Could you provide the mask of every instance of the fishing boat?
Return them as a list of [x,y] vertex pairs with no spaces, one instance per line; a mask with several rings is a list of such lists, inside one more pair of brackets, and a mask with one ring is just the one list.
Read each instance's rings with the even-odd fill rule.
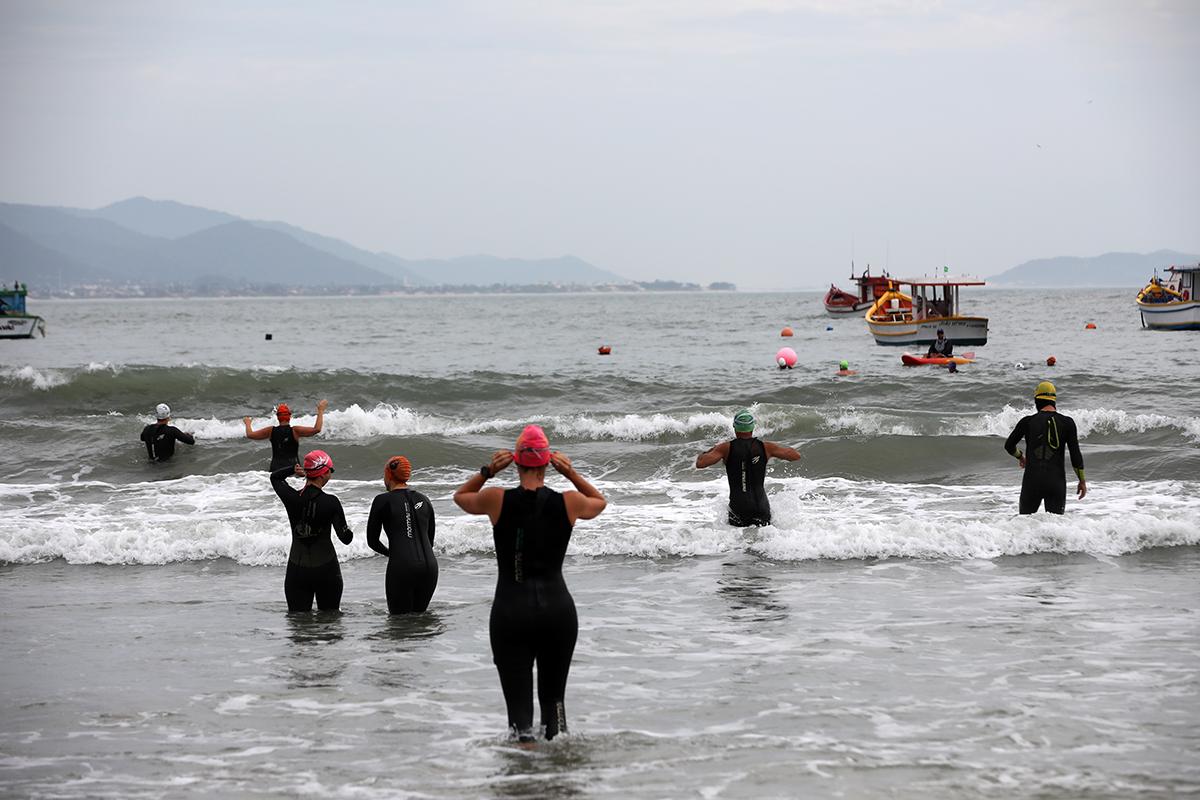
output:
[[32,338],[35,330],[45,336],[45,321],[39,316],[28,314],[26,310],[27,289],[24,284],[14,283],[12,289],[0,287],[0,339]]
[[[943,329],[945,337],[957,345],[986,345],[988,330],[988,318],[960,314],[960,289],[965,286],[981,286],[986,284],[981,280],[947,281],[925,280],[892,280],[896,287],[888,290],[867,311],[865,317],[869,330],[877,344],[891,346],[927,345],[935,340],[938,329]],[[908,292],[901,291],[901,287],[909,288]]]
[[1143,328],[1161,330],[1200,330],[1200,300],[1197,296],[1197,289],[1200,284],[1200,265],[1185,267],[1171,267],[1167,269],[1168,277],[1164,282],[1157,275],[1137,294],[1137,301]]
[[862,274],[855,277],[852,266],[850,280],[857,285],[858,293],[856,294],[843,290],[832,284],[823,301],[826,312],[831,316],[839,316],[864,310],[869,307],[892,286],[892,279],[885,274],[881,276],[871,276],[869,264]]

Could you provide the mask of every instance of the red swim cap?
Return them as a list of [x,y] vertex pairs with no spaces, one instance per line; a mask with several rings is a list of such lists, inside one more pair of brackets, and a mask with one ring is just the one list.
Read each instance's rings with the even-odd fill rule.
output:
[[304,458],[303,467],[308,478],[317,477],[334,471],[332,458],[323,450],[315,450],[308,453]]
[[388,460],[385,466],[385,481],[390,477],[393,482],[407,484],[411,476],[411,465],[408,459],[403,456],[394,456]]
[[538,425],[530,424],[524,428],[517,440],[515,450],[514,460],[518,465],[528,467],[538,467],[547,465],[550,461],[550,448],[548,440],[542,428]]
[[276,406],[275,412],[277,417],[280,422],[285,422],[291,419],[291,411],[287,404],[281,403]]

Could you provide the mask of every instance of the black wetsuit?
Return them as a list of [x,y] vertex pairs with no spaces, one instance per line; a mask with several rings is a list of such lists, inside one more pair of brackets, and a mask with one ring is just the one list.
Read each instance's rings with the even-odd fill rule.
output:
[[[401,488],[377,495],[374,499],[367,524],[367,543],[375,551],[389,558],[385,584],[389,613],[395,614],[425,611],[436,588],[438,577],[438,563],[432,547],[435,535],[435,516],[431,501],[418,491]],[[387,534],[388,544],[384,546],[380,539],[381,528]]]
[[926,357],[952,357],[953,344],[947,337],[940,340],[935,339],[930,345]]
[[290,424],[274,426],[270,436],[270,440],[272,447],[272,457],[270,465],[271,472],[284,468],[290,468],[299,462],[298,452],[299,448],[299,442]]
[[771,511],[764,485],[768,457],[764,443],[759,438],[735,438],[729,442],[729,452],[725,462],[730,495],[728,520],[730,525],[741,527],[767,525],[771,522]]
[[295,473],[292,466],[273,471],[270,477],[273,488],[287,509],[292,535],[292,541],[284,587],[289,612],[311,611],[315,595],[318,610],[338,610],[343,589],[343,583],[330,532],[335,531],[343,544],[351,544],[353,534],[346,522],[341,504],[337,497],[325,493],[316,486],[308,485],[300,492],[287,485],[286,478]]
[[151,461],[163,462],[173,458],[176,440],[193,446],[195,441],[193,436],[178,429],[164,422],[165,423],[151,423],[144,428],[139,439],[145,443],[148,455]]
[[1034,514],[1042,502],[1047,513],[1063,514],[1065,510],[1066,486],[1064,463],[1064,444],[1069,451],[1072,466],[1082,479],[1084,464],[1077,437],[1077,428],[1073,419],[1055,411],[1039,411],[1020,420],[1005,443],[1005,451],[1016,457],[1016,446],[1022,437],[1026,439],[1025,465],[1019,504],[1019,514]]
[[545,487],[530,491],[519,487],[505,491],[501,513],[492,531],[499,571],[489,624],[491,646],[505,699],[510,729],[523,741],[533,740],[533,666],[537,665],[538,698],[547,740],[566,730],[564,695],[578,629],[575,604],[560,571],[572,531],[562,494]]

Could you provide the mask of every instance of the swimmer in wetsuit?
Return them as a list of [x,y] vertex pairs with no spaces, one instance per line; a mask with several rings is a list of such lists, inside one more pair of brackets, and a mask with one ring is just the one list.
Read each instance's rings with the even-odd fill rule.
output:
[[153,462],[164,462],[169,460],[174,456],[175,442],[179,441],[189,445],[195,445],[195,440],[192,434],[183,432],[170,424],[171,408],[166,403],[161,403],[156,406],[157,422],[146,425],[140,436],[140,440],[145,443],[149,459]]
[[[425,495],[407,487],[412,472],[410,462],[403,456],[394,456],[385,465],[384,482],[388,491],[374,497],[367,525],[367,544],[373,550],[389,558],[385,586],[389,614],[399,614],[426,611],[438,581],[438,564],[433,549],[435,530],[435,516],[431,501]],[[380,537],[381,529],[387,534],[388,545],[383,545]]]
[[[496,451],[491,460],[457,490],[453,501],[469,514],[487,515],[492,523],[498,575],[489,624],[490,641],[506,704],[510,732],[520,744],[531,745],[535,740],[533,728],[533,666],[537,666],[537,693],[546,740],[566,731],[565,688],[578,631],[576,607],[560,571],[575,521],[597,517],[607,505],[604,496],[576,471],[567,457],[551,450],[542,428],[529,424],[517,439],[516,452]],[[515,461],[521,485],[511,489],[483,488],[486,481]],[[560,493],[544,486],[547,463],[572,483],[576,490]]]
[[294,426],[290,425],[291,411],[287,404],[281,403],[274,409],[279,425],[265,427],[255,430],[251,426],[251,416],[243,417],[246,438],[257,440],[269,438],[272,446],[272,456],[269,468],[271,472],[298,464],[299,438],[314,436],[322,431],[323,415],[328,405],[328,400],[322,400],[317,405],[316,420],[313,426]]
[[[1076,424],[1071,417],[1058,413],[1056,409],[1056,390],[1053,384],[1047,381],[1039,384],[1035,390],[1036,413],[1021,419],[1005,442],[1005,450],[1017,459],[1024,472],[1019,502],[1019,514],[1034,514],[1043,503],[1046,513],[1064,514],[1066,498],[1066,482],[1064,464],[1064,449],[1070,453],[1071,464],[1078,478],[1077,497],[1082,500],[1087,492],[1082,455],[1078,443]],[[1017,444],[1023,437],[1026,441],[1026,453],[1017,450]]]
[[[333,471],[333,461],[324,451],[316,450],[305,455],[303,465],[285,466],[271,473],[272,486],[287,510],[292,534],[292,539],[284,587],[289,613],[311,611],[314,598],[320,611],[338,610],[343,589],[343,581],[330,533],[334,531],[343,544],[350,545],[353,534],[346,522],[342,506],[337,497],[322,492]],[[285,480],[291,475],[306,477],[306,484],[301,491],[294,490]]]
[[769,525],[771,521],[771,511],[764,484],[768,458],[773,457],[788,461],[798,461],[802,455],[793,448],[752,437],[756,421],[748,410],[742,409],[735,416],[733,422],[735,438],[717,445],[697,457],[695,467],[702,469],[724,461],[730,493],[728,521],[731,526],[740,527]]

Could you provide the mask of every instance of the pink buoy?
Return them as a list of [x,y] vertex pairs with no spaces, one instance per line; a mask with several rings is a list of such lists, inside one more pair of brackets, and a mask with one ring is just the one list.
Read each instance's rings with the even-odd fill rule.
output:
[[790,369],[794,367],[797,361],[797,356],[794,350],[789,347],[782,347],[776,354],[775,359],[780,369]]

